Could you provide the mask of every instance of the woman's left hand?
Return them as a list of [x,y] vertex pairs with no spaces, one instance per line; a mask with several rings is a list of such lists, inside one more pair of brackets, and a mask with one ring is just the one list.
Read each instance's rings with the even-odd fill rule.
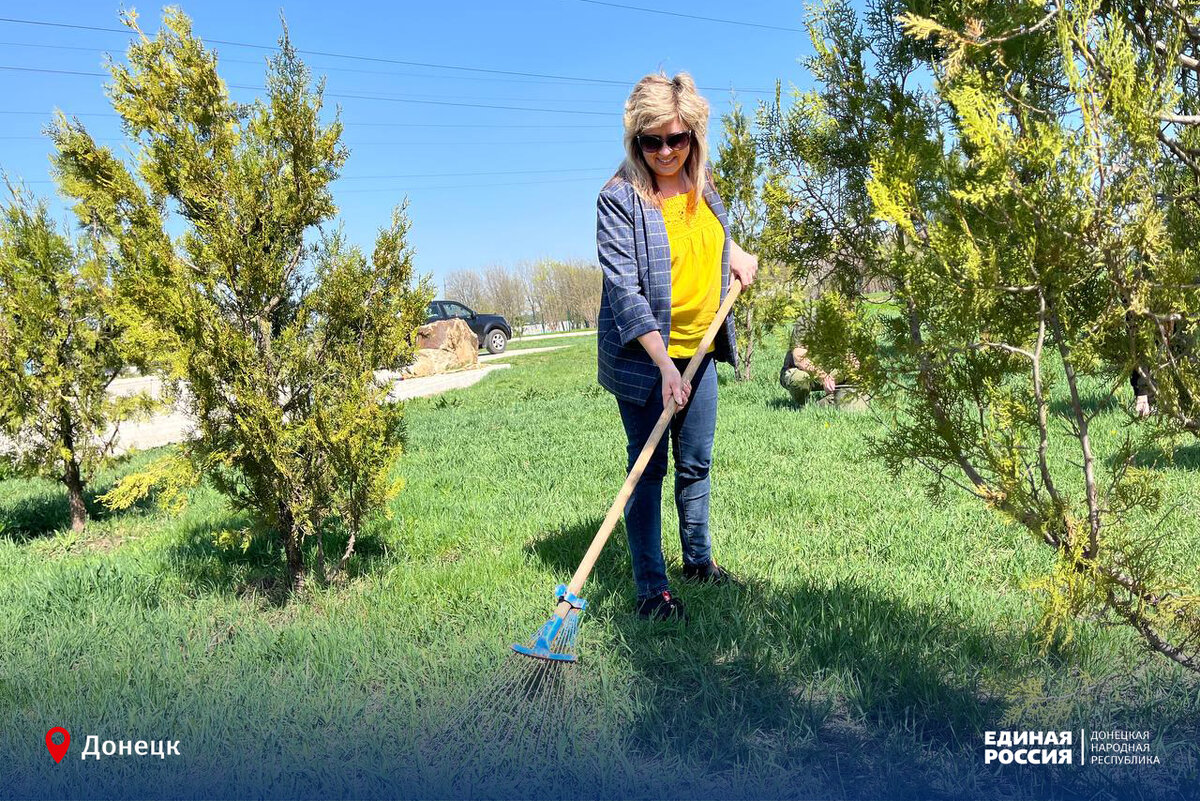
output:
[[733,241],[730,256],[730,270],[731,276],[738,279],[744,288],[748,287],[754,282],[758,266],[758,259],[756,255],[748,254]]

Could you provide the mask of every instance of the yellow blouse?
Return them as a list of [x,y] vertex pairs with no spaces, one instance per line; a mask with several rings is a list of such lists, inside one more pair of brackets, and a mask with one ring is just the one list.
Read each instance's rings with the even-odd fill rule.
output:
[[[694,354],[720,306],[721,265],[725,236],[723,226],[702,198],[696,211],[689,215],[687,211],[687,192],[663,200],[662,208],[671,257],[671,323],[668,355],[673,358],[688,358]],[[706,352],[714,351],[716,346],[710,345]]]

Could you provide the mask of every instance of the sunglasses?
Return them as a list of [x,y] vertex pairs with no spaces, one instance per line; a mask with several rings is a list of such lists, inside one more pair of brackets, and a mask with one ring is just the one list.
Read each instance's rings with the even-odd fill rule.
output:
[[656,153],[660,151],[664,143],[673,151],[677,151],[690,144],[692,137],[692,131],[684,131],[671,134],[665,138],[650,134],[640,134],[636,138],[641,149],[647,153]]

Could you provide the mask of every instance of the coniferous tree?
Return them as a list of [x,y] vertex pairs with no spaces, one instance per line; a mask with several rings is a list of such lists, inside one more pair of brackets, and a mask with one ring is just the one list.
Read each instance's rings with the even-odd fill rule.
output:
[[0,218],[0,360],[0,430],[7,440],[5,449],[20,473],[53,475],[66,486],[72,529],[80,532],[89,520],[84,494],[88,477],[114,447],[121,420],[150,404],[142,395],[111,397],[106,390],[134,354],[114,313],[107,255],[98,239],[84,234],[75,242],[52,223],[45,202],[35,201],[24,191],[10,187],[11,199]]
[[779,246],[781,235],[786,231],[785,218],[780,212],[779,201],[781,196],[779,171],[764,161],[741,106],[735,103],[732,111],[723,116],[724,140],[719,146],[713,172],[716,188],[725,206],[731,235],[746,251],[760,255],[760,267],[754,283],[740,294],[733,311],[739,353],[737,379],[750,380],[756,344],[785,320],[794,315],[797,290],[793,272],[779,257],[786,255],[786,249]]
[[[1171,191],[1164,181],[1196,144],[1194,132],[1180,132],[1182,156],[1161,140],[1165,120],[1188,126],[1192,116],[1180,87],[1199,63],[1189,52],[1197,7],[1053,2],[1042,4],[975,2],[933,9],[897,0],[872,0],[861,20],[847,3],[835,2],[818,11],[811,22],[820,88],[771,113],[774,147],[795,169],[790,176],[797,250],[814,255],[805,264],[830,271],[838,288],[819,299],[807,338],[818,360],[834,364],[871,392],[890,429],[872,448],[894,471],[917,465],[929,471],[933,497],[956,485],[1023,527],[1057,554],[1054,570],[1036,585],[1044,600],[1046,641],[1085,611],[1115,616],[1132,626],[1150,647],[1190,669],[1200,669],[1200,607],[1154,532],[1138,527],[1162,501],[1155,475],[1135,459],[1142,445],[1160,439],[1163,429],[1134,429],[1106,459],[1098,453],[1092,423],[1138,365],[1155,364],[1182,387],[1197,387],[1196,359],[1161,360],[1167,323],[1185,329],[1197,309],[1196,249],[1177,226],[1190,216],[1195,194]],[[891,309],[880,315],[861,290],[872,280],[892,287]]]
[[180,400],[198,423],[198,438],[186,444],[181,457],[123,481],[107,498],[114,505],[129,504],[159,480],[172,484],[203,475],[256,521],[252,532],[273,538],[284,553],[289,586],[295,587],[310,566],[325,575],[324,532],[339,527],[348,539],[338,567],[347,562],[364,523],[397,489],[388,472],[403,447],[403,409],[387,400],[389,386],[374,377],[377,369],[399,369],[411,360],[414,328],[422,322],[430,295],[423,283],[415,288],[407,219],[401,206],[380,234],[369,259],[336,229],[324,230],[336,211],[329,188],[346,159],[339,122],[321,123],[323,84],[311,85],[310,73],[297,57],[285,30],[268,69],[266,97],[246,106],[232,101],[217,71],[217,56],[192,34],[190,21],[179,9],[167,9],[161,31],[153,39],[142,33],[132,12],[123,19],[137,35],[127,54],[127,65],[112,63],[109,94],[136,152],[132,170],[109,149],[99,147],[81,123],[60,117],[54,129],[57,177],[83,223],[104,232],[118,257],[115,285],[127,324],[160,353],[169,377],[181,383]]

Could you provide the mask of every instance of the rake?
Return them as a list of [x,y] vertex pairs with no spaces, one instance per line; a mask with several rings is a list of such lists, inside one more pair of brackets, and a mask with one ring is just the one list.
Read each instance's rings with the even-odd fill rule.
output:
[[[512,644],[512,650],[528,657],[556,662],[576,662],[575,644],[580,614],[586,607],[586,601],[578,596],[610,536],[649,460],[677,410],[676,401],[670,398],[583,558],[569,583],[558,585],[553,593],[557,603],[553,616],[536,632],[528,645]],[[731,278],[726,296],[683,374],[684,382],[690,383],[708,349],[742,289],[740,280]]]

